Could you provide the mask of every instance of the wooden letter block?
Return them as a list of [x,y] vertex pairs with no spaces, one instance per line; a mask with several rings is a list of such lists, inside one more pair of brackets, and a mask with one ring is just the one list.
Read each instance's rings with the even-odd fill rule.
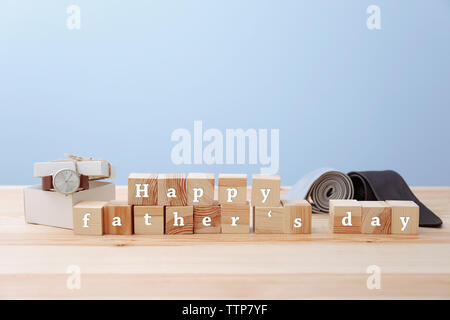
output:
[[279,206],[280,202],[280,175],[272,175],[254,174],[252,177],[252,198],[251,200],[252,206],[259,207],[275,207]]
[[186,181],[186,174],[158,174],[158,205],[179,206],[187,206]]
[[331,229],[333,233],[345,233],[350,234],[361,233],[361,222],[362,212],[361,205],[358,201],[354,200],[330,200],[329,205],[330,209],[329,218],[329,224]]
[[219,206],[217,202],[212,205],[196,206],[193,207],[194,221],[194,233],[198,234],[211,233],[221,233],[221,209],[220,204]]
[[361,233],[366,234],[391,234],[391,208],[383,201],[360,201],[362,208],[362,216]]
[[283,233],[311,234],[312,216],[312,208],[309,202],[305,200],[283,200],[282,203],[284,207],[287,212],[287,218],[285,222]]
[[218,198],[220,204],[247,204],[247,174],[219,174],[218,179]]
[[271,207],[254,207],[254,219],[255,233],[270,234],[280,234],[284,233],[285,229],[285,225],[288,218],[287,216],[288,214],[286,209],[280,204],[279,206]]
[[385,202],[391,207],[392,215],[392,220],[391,233],[396,234],[415,235],[419,233],[419,206],[415,202],[411,201],[399,201],[389,200]]
[[103,209],[107,202],[101,201],[83,201],[73,206],[73,228],[74,234],[83,235],[103,235]]
[[189,173],[187,180],[187,204],[192,205],[209,206],[214,204],[214,195],[215,179],[214,174],[202,173]]
[[157,205],[158,195],[158,174],[132,173],[128,176],[128,205],[137,205],[152,206]]
[[118,201],[111,201],[106,204],[104,208],[104,234],[125,235],[129,235],[133,234],[133,221],[132,206],[126,202]]
[[134,224],[134,233],[140,235],[157,235],[164,234],[164,206],[133,206]]
[[193,206],[166,206],[165,209],[165,234],[193,234]]
[[231,234],[237,234],[250,233],[250,210],[251,208],[248,202],[244,204],[221,204],[221,215],[222,233]]

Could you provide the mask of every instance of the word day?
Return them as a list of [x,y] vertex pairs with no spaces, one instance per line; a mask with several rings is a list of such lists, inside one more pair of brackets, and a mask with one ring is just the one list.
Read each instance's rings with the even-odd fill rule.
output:
[[352,233],[375,234],[418,234],[419,226],[419,206],[411,201],[367,201],[345,200],[330,200],[330,207],[329,226],[334,233]]
[[[215,192],[215,174],[199,173],[181,174],[160,174],[132,173],[128,179],[128,201],[86,201],[76,204],[73,210],[74,234],[97,235],[109,234],[124,235],[136,234],[141,235],[172,234],[236,233],[254,233],[268,234],[273,233],[310,234],[312,225],[312,208],[307,200],[280,200],[280,176],[274,175],[254,174],[252,180],[251,201],[247,201],[247,174],[219,174],[217,192]],[[333,233],[402,234],[418,234],[419,207],[412,201],[385,201],[330,200],[330,226]]]
[[142,174],[132,173],[128,179],[128,202],[112,201],[86,201],[75,204],[73,212],[75,234],[101,235],[106,234],[137,234],[144,235],[149,234],[241,233],[311,233],[311,205],[305,200],[280,201],[280,176],[274,175],[256,174],[252,176],[252,184],[251,203],[247,199],[247,174],[219,174],[218,179],[218,189],[215,195],[215,174],[200,173],[180,174]]

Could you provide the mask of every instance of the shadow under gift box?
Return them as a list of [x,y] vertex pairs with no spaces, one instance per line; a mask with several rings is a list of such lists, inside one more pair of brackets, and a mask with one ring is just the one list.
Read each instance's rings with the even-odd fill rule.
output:
[[42,190],[41,185],[30,186],[24,189],[24,203],[25,221],[29,223],[45,225],[70,229],[73,229],[73,206],[82,201],[109,201],[115,199],[115,184],[109,182],[91,181],[89,184],[89,189],[79,191],[67,196],[56,192]]

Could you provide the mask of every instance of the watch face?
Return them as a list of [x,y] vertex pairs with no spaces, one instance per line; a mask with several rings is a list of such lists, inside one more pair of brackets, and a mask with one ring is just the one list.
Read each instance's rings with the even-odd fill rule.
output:
[[80,184],[80,178],[78,174],[74,171],[70,169],[62,169],[55,173],[53,180],[53,185],[55,190],[61,193],[66,194],[70,194],[74,192],[79,188]]

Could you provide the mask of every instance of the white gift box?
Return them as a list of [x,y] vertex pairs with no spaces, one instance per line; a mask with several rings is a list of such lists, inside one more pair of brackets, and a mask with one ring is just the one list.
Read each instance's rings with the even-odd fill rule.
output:
[[73,205],[83,201],[109,201],[115,199],[115,184],[107,182],[91,181],[89,184],[89,189],[79,191],[71,195],[66,196],[57,192],[49,191],[43,191],[41,185],[32,186],[24,188],[24,199],[25,221],[29,223],[39,224],[64,228],[73,229]]
[[[83,161],[78,161],[77,163],[78,173],[88,176],[92,178],[104,176],[109,176],[110,174],[109,170],[110,170],[108,162],[104,160],[85,160]],[[75,170],[75,165],[73,161],[61,160],[63,161],[38,162],[34,164],[34,177],[41,177],[48,176],[52,175],[59,170],[64,169],[70,169]],[[114,167],[111,166],[111,176],[108,178],[115,178],[115,172]]]

